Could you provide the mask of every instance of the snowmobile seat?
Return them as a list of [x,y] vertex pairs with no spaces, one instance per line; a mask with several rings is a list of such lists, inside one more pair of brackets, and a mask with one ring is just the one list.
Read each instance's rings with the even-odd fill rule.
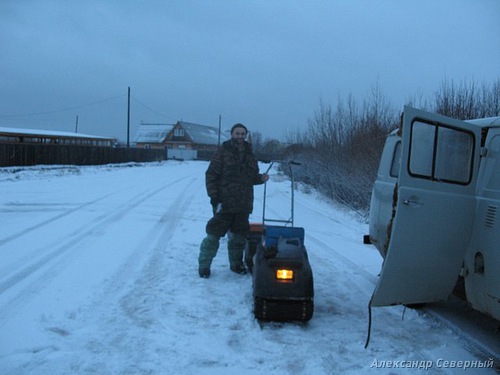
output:
[[271,226],[265,226],[263,233],[264,235],[265,243],[265,247],[278,246],[278,242],[280,237],[288,239],[291,238],[295,238],[299,239],[302,245],[304,245],[305,232],[304,228],[300,227],[293,227]]

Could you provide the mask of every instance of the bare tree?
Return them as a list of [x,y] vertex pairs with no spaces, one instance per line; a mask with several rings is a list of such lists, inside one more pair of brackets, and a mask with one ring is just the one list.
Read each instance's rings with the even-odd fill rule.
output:
[[[375,179],[381,153],[387,134],[400,125],[400,110],[394,110],[381,90],[378,83],[371,88],[369,97],[359,106],[351,94],[346,101],[339,98],[334,108],[320,99],[319,107],[307,124],[307,130],[288,137],[287,141],[290,145],[284,151],[286,157],[303,163],[294,173],[297,179],[311,185],[327,196],[345,204],[354,209],[367,213],[369,205],[373,183]],[[490,85],[478,86],[474,81],[457,85],[452,81],[443,81],[435,96],[434,101],[425,99],[421,95],[413,99],[420,108],[460,119],[468,119],[500,115],[500,79]]]
[[459,84],[455,84],[453,80],[449,81],[442,81],[441,86],[435,94],[435,112],[441,114],[458,119],[464,120],[485,117],[496,116],[500,115],[500,80],[498,80],[491,85],[485,84],[481,87],[473,81],[469,82],[463,81]]
[[297,151],[293,158],[300,159],[303,164],[298,173],[300,179],[313,185],[326,195],[355,209],[366,209],[369,203],[373,181],[378,165],[378,161],[383,144],[390,127],[395,127],[397,117],[378,86],[373,87],[370,98],[360,107],[351,95],[345,103],[341,98],[337,102],[335,108],[325,103],[321,99],[319,106],[313,117],[308,123],[308,127],[304,140],[305,147]]

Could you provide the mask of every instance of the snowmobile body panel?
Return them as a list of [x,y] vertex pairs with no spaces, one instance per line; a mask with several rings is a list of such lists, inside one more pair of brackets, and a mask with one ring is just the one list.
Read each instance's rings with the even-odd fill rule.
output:
[[261,241],[256,244],[252,276],[253,276],[254,312],[256,319],[283,321],[308,321],[313,316],[313,299],[314,295],[313,276],[306,249],[304,245],[304,228],[294,227],[265,226],[262,236]]

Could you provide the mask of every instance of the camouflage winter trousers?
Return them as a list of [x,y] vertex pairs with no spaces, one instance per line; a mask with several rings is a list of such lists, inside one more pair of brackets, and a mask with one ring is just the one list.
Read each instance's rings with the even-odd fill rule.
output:
[[206,226],[207,235],[200,245],[199,264],[199,268],[210,268],[213,259],[216,255],[219,247],[219,240],[228,232],[228,253],[229,261],[231,266],[236,266],[243,263],[243,255],[246,244],[246,236],[250,228],[248,220],[250,213],[217,213],[214,217],[209,220]]
[[249,213],[227,213],[219,212],[212,217],[208,222],[206,226],[206,233],[214,235],[220,237],[222,237],[229,231],[234,234],[238,234],[246,236],[250,228],[249,223]]

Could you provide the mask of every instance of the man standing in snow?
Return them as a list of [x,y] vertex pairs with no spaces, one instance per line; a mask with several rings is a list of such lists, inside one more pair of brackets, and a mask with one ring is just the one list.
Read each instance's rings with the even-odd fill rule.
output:
[[253,209],[253,185],[262,184],[268,180],[268,175],[259,173],[257,161],[253,154],[251,145],[245,141],[248,130],[243,124],[238,123],[231,128],[231,139],[223,143],[214,155],[206,172],[206,188],[213,209],[214,215],[208,222],[206,226],[207,235],[200,245],[199,262],[199,275],[203,278],[209,278],[211,264],[218,251],[220,238],[228,232],[228,254],[231,271],[240,274],[246,274],[246,269],[243,263],[243,254],[246,242],[246,236],[249,230],[249,216]]

